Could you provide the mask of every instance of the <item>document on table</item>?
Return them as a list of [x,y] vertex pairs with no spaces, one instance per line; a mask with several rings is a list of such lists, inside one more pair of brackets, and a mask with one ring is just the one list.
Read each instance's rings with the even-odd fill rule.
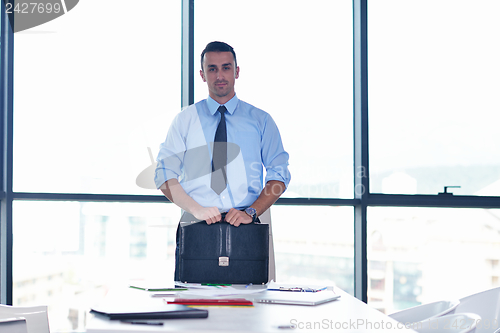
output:
[[311,292],[313,293],[318,292],[329,289],[333,291],[333,287],[322,286],[318,285],[291,284],[278,284],[273,281],[268,284],[267,289],[268,290],[274,291],[293,292]]

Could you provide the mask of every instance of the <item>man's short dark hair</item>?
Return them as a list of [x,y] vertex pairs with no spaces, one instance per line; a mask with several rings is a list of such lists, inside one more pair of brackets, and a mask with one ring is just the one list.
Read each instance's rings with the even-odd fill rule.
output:
[[234,50],[231,46],[226,43],[218,41],[214,41],[209,43],[202,52],[201,55],[201,68],[203,71],[203,65],[204,57],[207,52],[232,52],[235,63],[235,67],[237,67],[236,55]]

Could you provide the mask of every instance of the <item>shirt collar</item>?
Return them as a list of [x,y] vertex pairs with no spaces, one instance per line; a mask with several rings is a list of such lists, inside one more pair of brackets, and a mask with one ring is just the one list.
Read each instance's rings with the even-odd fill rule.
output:
[[[226,103],[224,105],[229,113],[229,114],[233,114],[236,108],[239,101],[239,100],[235,93],[235,96],[230,100]],[[207,106],[209,110],[209,112],[213,115],[216,113],[220,105],[220,104],[213,99],[209,96],[208,95],[207,102]]]

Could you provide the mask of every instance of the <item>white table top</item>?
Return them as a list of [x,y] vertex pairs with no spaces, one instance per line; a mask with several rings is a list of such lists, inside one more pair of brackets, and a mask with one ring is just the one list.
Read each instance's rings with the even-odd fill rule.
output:
[[[208,318],[186,319],[175,319],[165,320],[163,326],[125,324],[118,321],[111,321],[96,317],[91,318],[87,327],[87,333],[119,333],[182,332],[270,332],[305,331],[309,332],[320,331],[365,332],[414,332],[396,321],[339,289],[335,287],[335,292],[342,296],[338,300],[314,306],[306,306],[254,303],[254,307],[206,307],[209,312]],[[125,302],[148,302],[148,304],[164,304],[163,298],[153,298],[147,292],[131,289],[116,289],[110,291],[103,302],[111,302],[115,304]],[[246,294],[245,298],[252,299],[255,294]],[[277,326],[292,326],[289,328],[281,328]]]

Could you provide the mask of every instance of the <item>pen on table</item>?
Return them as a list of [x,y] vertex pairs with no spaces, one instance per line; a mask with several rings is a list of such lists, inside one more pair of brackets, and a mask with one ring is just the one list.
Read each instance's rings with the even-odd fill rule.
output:
[[150,297],[163,297],[176,296],[179,294],[177,293],[154,293],[150,295],[152,296]]
[[141,321],[125,320],[121,320],[122,323],[134,324],[145,325],[155,325],[162,326],[164,323],[160,321]]
[[296,328],[296,326],[287,324],[288,325],[280,325],[276,327],[279,329],[292,329]]
[[219,284],[205,283],[207,284],[203,284],[201,285],[208,286],[231,286],[231,284]]
[[250,283],[246,285],[245,288],[249,288],[248,287],[253,285],[253,283]]

